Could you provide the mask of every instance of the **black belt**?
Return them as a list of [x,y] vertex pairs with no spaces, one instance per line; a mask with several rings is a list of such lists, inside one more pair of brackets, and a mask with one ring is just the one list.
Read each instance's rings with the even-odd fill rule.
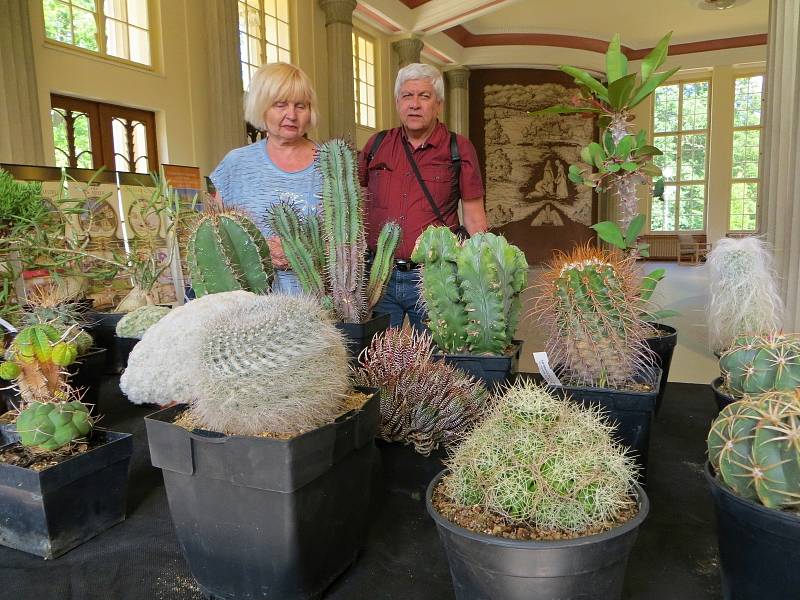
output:
[[409,260],[399,259],[394,259],[394,265],[395,269],[402,272],[407,272],[416,269],[420,266],[419,263],[414,262]]

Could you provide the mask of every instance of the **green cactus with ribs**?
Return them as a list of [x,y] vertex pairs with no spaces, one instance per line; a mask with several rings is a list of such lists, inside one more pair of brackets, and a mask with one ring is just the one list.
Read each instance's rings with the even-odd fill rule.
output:
[[422,294],[429,320],[428,326],[436,344],[442,351],[453,353],[464,352],[475,354],[503,354],[512,343],[521,313],[521,294],[527,283],[527,262],[523,253],[500,236],[489,233],[480,233],[461,243],[448,227],[428,227],[418,239],[411,258],[422,265]]
[[20,413],[15,422],[16,431],[23,446],[31,447],[47,451],[57,450],[79,439],[87,437],[92,430],[93,424],[88,407],[78,400],[72,400],[65,402],[31,403]]
[[123,337],[141,339],[146,331],[154,324],[169,313],[171,308],[162,306],[152,305],[146,305],[135,309],[121,318],[116,326],[116,336]]
[[748,396],[723,408],[712,425],[707,440],[709,461],[723,483],[739,496],[757,502],[769,508],[797,510],[800,505],[800,390],[784,391],[771,392],[757,396]]
[[733,346],[720,357],[720,366],[727,387],[735,398],[739,398],[746,394],[759,394],[775,390],[786,391],[800,387],[800,335],[769,334],[762,336],[748,336],[737,338]]

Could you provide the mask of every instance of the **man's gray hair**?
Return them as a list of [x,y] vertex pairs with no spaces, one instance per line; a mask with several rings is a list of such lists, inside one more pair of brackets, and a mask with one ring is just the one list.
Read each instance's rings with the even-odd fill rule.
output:
[[401,87],[406,82],[411,80],[430,79],[437,96],[440,101],[444,101],[444,81],[441,73],[437,68],[427,64],[419,63],[412,63],[399,70],[397,76],[395,84],[395,100],[398,99]]

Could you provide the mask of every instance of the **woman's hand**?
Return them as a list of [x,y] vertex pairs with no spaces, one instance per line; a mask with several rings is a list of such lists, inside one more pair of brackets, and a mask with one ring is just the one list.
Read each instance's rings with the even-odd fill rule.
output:
[[273,236],[267,239],[267,241],[269,247],[271,260],[274,268],[281,269],[287,269],[289,265],[282,247],[282,246],[279,236]]

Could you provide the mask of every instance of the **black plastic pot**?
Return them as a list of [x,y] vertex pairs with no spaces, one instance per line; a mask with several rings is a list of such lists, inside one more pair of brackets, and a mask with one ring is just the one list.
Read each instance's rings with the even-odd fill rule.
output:
[[800,516],[784,511],[768,508],[737,496],[715,477],[712,467],[707,462],[705,472],[714,502],[717,525],[723,595],[726,600],[786,600],[799,597],[800,591],[800,570],[797,566],[797,558],[800,554]]
[[145,418],[152,464],[162,469],[171,512],[177,536],[190,569],[203,593],[221,599],[282,598],[316,598],[355,560],[366,530],[375,447],[373,442],[380,420],[378,390],[363,390],[373,394],[361,411],[348,413],[335,422],[287,440],[221,434],[202,430],[188,431],[171,423],[184,407],[170,407]]
[[369,346],[374,336],[379,334],[387,329],[390,323],[390,315],[386,314],[379,314],[363,324],[335,322],[336,327],[345,334],[348,353],[353,360],[357,359],[361,352]]
[[712,381],[711,385],[717,405],[718,411],[720,411],[728,405],[738,400],[724,391],[722,387],[724,382],[724,377],[718,377]]
[[376,444],[380,452],[384,478],[388,490],[410,496],[421,501],[430,482],[444,467],[444,461],[447,456],[447,451],[441,447],[433,451],[427,457],[415,452],[413,445],[406,445],[399,442],[388,442],[378,439]]
[[89,323],[86,330],[93,336],[96,346],[106,348],[105,375],[118,375],[126,368],[129,353],[139,340],[134,338],[117,337],[116,332],[116,326],[119,321],[127,313],[115,312],[104,313],[102,312],[90,311],[87,316]]
[[633,519],[607,532],[570,540],[544,541],[529,541],[513,540],[472,532],[453,523],[441,516],[431,504],[432,493],[444,472],[431,482],[426,495],[426,506],[429,514],[434,520],[447,555],[456,599],[461,600],[581,600],[597,599],[610,600],[621,597],[628,557],[636,539],[639,528],[649,512],[649,501],[643,490],[637,486],[639,512]]
[[[93,435],[103,444],[40,472],[0,462],[0,544],[49,559],[59,556],[125,519],[128,468],[133,448],[131,434],[96,429]],[[3,428],[0,432],[0,442],[4,445],[18,440],[15,432]]]
[[654,323],[648,323],[664,335],[648,338],[645,340],[650,350],[654,352],[657,357],[656,365],[662,370],[659,392],[656,401],[655,414],[659,413],[660,408],[666,388],[672,359],[675,347],[677,343],[677,329],[667,325],[653,322]]
[[491,391],[508,382],[512,375],[517,372],[523,342],[519,340],[513,340],[512,346],[506,354],[501,356],[464,354],[434,353],[433,358],[437,360],[444,359],[447,363],[456,367],[482,381]]

